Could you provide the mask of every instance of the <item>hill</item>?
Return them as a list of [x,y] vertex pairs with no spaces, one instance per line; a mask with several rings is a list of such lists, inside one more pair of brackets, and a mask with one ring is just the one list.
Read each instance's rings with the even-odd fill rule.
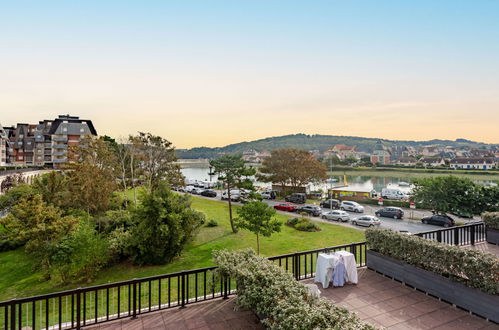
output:
[[375,143],[379,140],[383,141],[387,146],[405,145],[417,147],[424,145],[429,145],[438,144],[452,146],[459,148],[463,147],[478,148],[486,148],[489,144],[462,139],[450,140],[441,140],[415,141],[393,140],[347,136],[320,135],[294,134],[285,136],[271,137],[248,142],[243,142],[232,144],[222,147],[208,148],[210,147],[198,147],[190,149],[177,149],[177,156],[182,159],[213,158],[225,153],[242,153],[248,150],[253,149],[257,151],[270,150],[281,148],[295,148],[307,150],[315,150],[324,151],[328,148],[336,144],[355,145],[360,151],[371,152]]

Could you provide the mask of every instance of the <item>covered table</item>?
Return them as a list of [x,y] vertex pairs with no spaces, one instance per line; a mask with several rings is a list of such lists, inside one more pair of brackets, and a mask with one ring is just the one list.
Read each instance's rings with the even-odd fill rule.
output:
[[345,279],[348,282],[353,284],[357,284],[358,282],[357,266],[354,254],[351,253],[346,251],[339,251],[334,253],[334,255],[338,256],[345,266],[346,270],[346,274]]
[[330,255],[328,254],[321,253],[318,255],[316,267],[315,282],[319,282],[322,284],[323,288],[327,288],[332,279],[333,274],[333,270],[337,265],[340,261],[340,256],[332,254]]

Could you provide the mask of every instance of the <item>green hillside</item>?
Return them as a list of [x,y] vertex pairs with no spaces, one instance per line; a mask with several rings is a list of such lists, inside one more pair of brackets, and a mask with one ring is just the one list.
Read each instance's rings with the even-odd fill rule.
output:
[[[360,151],[371,152],[378,138],[370,138],[347,136],[319,135],[294,134],[276,137],[271,137],[248,142],[243,142],[215,148],[201,147],[189,149],[180,149],[176,151],[179,158],[187,159],[200,158],[214,158],[223,153],[241,153],[247,150],[253,149],[257,151],[268,150],[290,147],[308,150],[318,150],[323,151],[335,144],[356,145]],[[460,147],[482,148],[489,145],[484,143],[476,142],[463,139],[458,139],[454,141],[448,140],[408,141],[387,140],[381,139],[387,146],[402,145],[419,146],[433,144],[439,144]]]

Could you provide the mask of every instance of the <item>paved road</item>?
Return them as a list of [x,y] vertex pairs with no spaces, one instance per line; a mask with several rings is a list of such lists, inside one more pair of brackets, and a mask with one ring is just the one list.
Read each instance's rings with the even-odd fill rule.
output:
[[[439,226],[423,224],[418,220],[409,220],[408,218],[413,211],[413,216],[417,218],[421,218],[424,216],[431,215],[431,211],[425,210],[415,210],[403,208],[405,216],[405,219],[398,220],[391,218],[380,217],[381,223],[381,228],[385,228],[397,231],[408,231],[412,233],[416,233],[426,231],[435,230],[443,228]],[[318,217],[314,217],[310,216],[309,218],[315,221],[336,224],[352,228],[361,229],[365,229],[365,227],[357,226],[352,225],[350,222],[346,223],[325,220]],[[375,211],[381,208],[381,206],[363,204],[364,208],[364,215],[375,215]],[[466,223],[470,221],[476,221],[480,220],[479,218],[471,219],[467,219],[456,217],[452,217],[457,221]],[[263,200],[267,203],[272,206],[278,203],[282,203],[284,201],[274,200]],[[362,214],[352,212],[349,212],[351,220],[362,215]],[[296,215],[296,213],[278,211],[279,213],[291,216]],[[221,200],[221,194],[219,190],[216,198],[207,198],[210,199],[214,199]],[[330,209],[323,209],[323,211],[327,211]]]

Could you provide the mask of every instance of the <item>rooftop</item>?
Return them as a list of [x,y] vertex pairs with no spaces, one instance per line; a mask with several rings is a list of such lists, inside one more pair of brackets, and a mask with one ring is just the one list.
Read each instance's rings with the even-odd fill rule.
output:
[[[337,288],[320,289],[322,297],[333,300],[337,304],[357,313],[360,318],[373,325],[390,329],[450,329],[454,330],[465,329],[499,329],[499,325],[487,321],[435,298],[413,289],[365,268],[360,268],[359,273],[359,283],[355,285],[347,285]],[[170,309],[141,315],[136,319],[123,319],[86,328],[88,329],[116,330],[121,329],[211,329],[264,329],[253,312],[243,309],[235,311],[235,298],[225,299],[220,299],[193,305],[189,305],[185,308]],[[303,283],[312,283],[314,280],[307,280]]]

